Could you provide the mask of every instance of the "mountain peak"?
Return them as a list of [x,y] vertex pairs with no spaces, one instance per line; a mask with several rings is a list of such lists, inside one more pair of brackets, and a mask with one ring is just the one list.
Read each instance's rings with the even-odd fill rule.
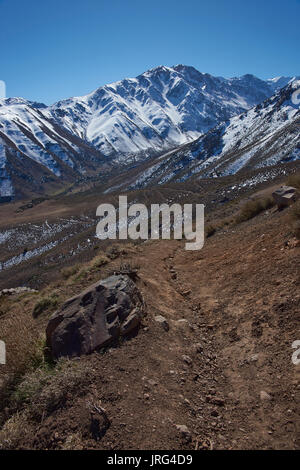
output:
[[292,79],[292,77],[279,76],[269,79],[266,80],[266,81],[273,91],[276,92],[280,89],[286,86]]
[[[239,78],[229,79],[216,77],[199,71],[191,66],[180,64],[171,67],[161,65],[145,72],[135,78],[128,78],[99,88],[88,95],[66,99],[48,107],[38,103],[32,103],[21,98],[10,98],[0,102],[0,196],[12,194],[14,185],[13,181],[22,164],[24,169],[24,181],[29,177],[34,180],[34,175],[39,174],[37,181],[53,181],[53,176],[71,181],[83,173],[90,174],[99,173],[102,165],[124,165],[136,164],[156,155],[163,153],[201,137],[221,123],[227,122],[236,116],[271,97],[282,83],[282,79],[268,82],[249,74]],[[13,176],[10,181],[9,170]],[[12,160],[17,168],[12,167]]]
[[176,64],[178,65],[173,66],[173,69],[180,72],[185,71],[190,72],[188,71],[198,72],[196,73],[201,73],[195,67],[188,65],[180,64]]
[[149,71],[144,72],[144,74],[158,73],[161,72],[172,72],[173,70],[174,69],[163,65],[159,65],[159,66],[153,68],[148,70]]

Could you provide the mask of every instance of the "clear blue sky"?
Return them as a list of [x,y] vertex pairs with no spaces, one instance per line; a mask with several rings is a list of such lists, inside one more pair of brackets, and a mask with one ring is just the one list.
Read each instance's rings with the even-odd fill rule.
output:
[[1,42],[0,67],[0,78],[6,82],[8,96],[22,96],[28,99],[51,103],[66,97],[86,94],[101,85],[127,77],[133,77],[150,68],[160,65],[172,66],[180,63],[194,66],[200,71],[228,77],[251,73],[263,78],[281,75],[299,75],[300,51],[300,0],[206,0],[16,0],[0,0],[0,38]]

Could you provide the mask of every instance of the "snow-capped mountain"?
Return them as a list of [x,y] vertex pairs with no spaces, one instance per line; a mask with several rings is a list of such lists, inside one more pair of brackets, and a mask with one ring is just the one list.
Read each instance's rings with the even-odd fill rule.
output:
[[[191,143],[187,144],[176,150],[161,156],[142,168],[132,176],[128,175],[118,187],[125,189],[135,189],[151,185],[162,184],[169,181],[181,182],[191,178],[216,177],[234,174],[242,170],[261,168],[300,159],[300,107],[292,99],[294,92],[300,88],[300,80],[294,80],[269,99],[245,112],[222,123]],[[112,182],[112,191],[114,188],[114,182]]]
[[284,77],[263,81],[251,75],[229,79],[201,73],[192,67],[180,65],[173,67],[157,67],[133,79],[126,79],[100,88],[86,96],[67,99],[48,107],[43,104],[30,102],[20,98],[0,99],[0,200],[55,191],[61,186],[89,176],[113,175],[112,170],[143,164],[149,159],[199,139],[206,141],[208,133],[221,122],[226,122],[268,98],[291,79]]
[[[265,80],[272,89],[274,93],[280,89],[284,87],[291,81],[291,77],[278,76],[280,77],[278,77],[273,78]],[[293,78],[296,79],[296,77]]]
[[66,130],[47,118],[42,112],[47,108],[42,104],[29,102],[20,98],[0,99],[0,197],[9,198],[13,196],[16,188],[19,195],[24,195],[29,193],[42,192],[45,186],[51,187],[61,183],[62,178],[65,182],[71,181],[86,173],[98,172],[103,156],[97,150]]

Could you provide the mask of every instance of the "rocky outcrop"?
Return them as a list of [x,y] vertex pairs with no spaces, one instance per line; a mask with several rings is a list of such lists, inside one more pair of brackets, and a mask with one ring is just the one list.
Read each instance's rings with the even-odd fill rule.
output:
[[53,359],[57,359],[61,357],[75,357],[90,353],[107,345],[119,337],[127,335],[138,327],[145,312],[144,302],[141,294],[135,284],[128,276],[120,275],[115,275],[93,285],[78,295],[66,301],[60,310],[53,314],[49,321],[46,331],[47,346]]
[[274,200],[278,207],[278,209],[281,209],[287,207],[291,204],[296,201],[297,197],[297,192],[296,188],[288,186],[281,186],[279,189],[275,190],[272,194]]

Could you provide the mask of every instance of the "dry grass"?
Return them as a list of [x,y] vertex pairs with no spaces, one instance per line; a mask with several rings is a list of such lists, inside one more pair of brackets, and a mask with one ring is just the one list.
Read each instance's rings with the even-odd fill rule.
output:
[[61,271],[62,276],[64,279],[68,279],[72,276],[74,275],[79,271],[80,267],[77,263],[76,265],[68,267],[62,268]]
[[213,222],[209,222],[205,227],[205,232],[206,238],[213,236],[216,232],[232,225],[235,223],[234,219],[231,217],[224,217]]
[[47,364],[41,365],[37,369],[28,371],[19,382],[11,393],[7,402],[8,411],[12,415],[5,423],[0,431],[0,449],[16,449],[18,446],[18,442],[25,432],[32,433],[32,427],[39,423],[55,411],[65,406],[67,401],[74,398],[74,396],[80,396],[85,394],[95,377],[95,372],[86,362],[73,361],[66,359],[62,359],[55,366],[55,367]]
[[208,224],[210,225],[206,226],[205,233],[206,233],[206,237],[208,238],[212,236],[216,233],[217,229],[217,226],[216,226],[212,224]]
[[39,337],[38,326],[32,316],[32,309],[36,300],[36,295],[31,294],[23,297],[19,296],[12,298],[4,298],[0,299],[0,309],[2,313],[0,317],[0,323],[1,339],[6,342],[7,364],[1,367],[1,373],[8,377],[12,374],[20,375],[24,371],[35,356]]
[[271,197],[266,197],[268,198],[251,200],[244,204],[236,218],[236,223],[240,223],[249,220],[253,218],[262,212],[273,207],[275,203]]
[[[10,410],[9,414],[17,413],[14,419],[8,420],[2,431],[7,435],[21,433],[17,429],[17,423],[24,418],[21,410],[25,409],[38,420],[42,413],[51,413],[52,408],[62,406],[68,393],[72,395],[85,388],[93,373],[85,366],[77,365],[76,361],[64,364],[60,363],[56,365],[50,364],[45,357],[45,328],[48,318],[59,305],[67,299],[84,289],[89,285],[108,275],[106,267],[110,262],[112,270],[118,266],[117,258],[123,254],[136,252],[137,247],[130,244],[127,248],[116,246],[107,254],[102,252],[90,261],[65,268],[61,273],[66,282],[56,279],[38,294],[23,295],[18,297],[12,296],[8,298],[4,297],[0,299],[0,322],[1,338],[5,341],[7,349],[7,364],[1,368],[0,387],[0,420],[7,420],[4,411],[5,407]],[[25,422],[21,429],[28,427],[31,422]]]
[[61,359],[55,366],[46,363],[35,369],[26,373],[11,395],[9,404],[12,409],[21,411],[25,406],[30,417],[35,420],[39,421],[49,415],[54,411],[64,405],[68,398],[80,395],[86,391],[93,378],[93,370],[86,363],[67,359]]
[[90,262],[86,262],[81,264],[77,264],[68,268],[64,268],[61,272],[63,276],[67,281],[67,286],[72,286],[76,284],[76,283],[80,283],[90,278],[101,270],[101,268],[108,264],[110,262],[110,258],[103,253],[94,257]]
[[59,302],[59,297],[58,299],[57,295],[53,294],[53,295],[46,297],[44,297],[39,300],[34,307],[32,314],[34,318],[36,318],[45,312],[54,311],[56,307],[57,307]]
[[89,273],[89,268],[87,267],[82,267],[75,276],[74,276],[69,279],[69,284],[71,285],[75,285],[79,283],[80,283],[86,279]]
[[0,430],[0,450],[12,450],[17,448],[19,439],[21,433],[26,434],[30,434],[32,431],[32,429],[26,418],[26,412],[17,413],[17,412],[5,422],[4,426]]
[[106,251],[106,253],[107,257],[111,260],[113,260],[126,253],[126,249],[117,244],[116,244],[112,246]]
[[102,254],[97,256],[90,262],[89,267],[90,265],[90,270],[97,270],[108,263],[109,261],[109,260],[106,255]]
[[[66,268],[62,274],[67,282],[63,283],[61,281],[50,284],[38,294],[24,294],[17,296],[13,296],[7,297],[3,295],[0,299],[0,322],[1,340],[5,341],[7,353],[7,364],[1,367],[0,385],[2,374],[7,377],[4,382],[8,384],[12,381],[17,380],[26,372],[40,366],[44,360],[43,349],[41,343],[48,318],[59,306],[64,301],[75,294],[102,277],[106,277],[106,273],[100,272],[102,267],[109,263],[109,258],[102,254],[97,256],[88,263],[78,264]],[[2,393],[6,386],[4,383],[4,387],[0,392]]]
[[299,200],[291,207],[290,214],[290,225],[294,235],[295,235],[298,240],[300,240],[300,200]]

